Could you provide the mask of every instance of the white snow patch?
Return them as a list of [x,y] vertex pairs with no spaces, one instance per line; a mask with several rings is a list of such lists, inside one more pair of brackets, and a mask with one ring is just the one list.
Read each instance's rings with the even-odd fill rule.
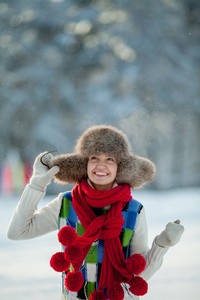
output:
[[[165,256],[163,265],[160,269],[149,282],[149,290],[148,294],[140,298],[146,300],[185,300],[187,299],[198,300],[200,292],[200,261],[199,257],[200,249],[200,242],[199,238],[200,234],[200,189],[179,189],[181,190],[161,191],[134,191],[133,195],[138,201],[142,202],[145,208],[149,230],[149,244],[150,246],[155,236],[159,234],[165,227],[168,222],[180,219],[185,228],[185,232],[179,244],[169,250]],[[51,257],[55,252],[60,251],[60,245],[57,239],[57,231],[32,240],[22,241],[11,241],[7,239],[6,234],[7,228],[13,211],[17,204],[18,200],[16,196],[6,196],[0,195],[0,220],[1,220],[0,233],[0,299],[11,300],[33,300],[37,299],[48,300],[60,299],[61,289],[61,274],[53,271],[49,265],[49,261]],[[49,196],[40,202],[41,207],[54,198]]]

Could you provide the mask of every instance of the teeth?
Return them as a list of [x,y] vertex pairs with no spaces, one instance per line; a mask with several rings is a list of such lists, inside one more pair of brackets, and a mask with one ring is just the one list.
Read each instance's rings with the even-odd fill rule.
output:
[[107,175],[107,173],[97,172],[96,171],[96,175]]

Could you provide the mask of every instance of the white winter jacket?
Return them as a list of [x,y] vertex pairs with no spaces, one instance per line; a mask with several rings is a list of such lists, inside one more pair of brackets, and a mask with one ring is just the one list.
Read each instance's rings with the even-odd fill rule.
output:
[[[38,204],[45,194],[46,193],[34,189],[28,184],[25,188],[20,200],[14,212],[10,222],[7,234],[8,238],[14,240],[22,240],[34,238],[48,233],[52,231],[57,230],[59,214],[63,195],[63,193],[61,193],[53,200],[48,204],[38,210],[37,209]],[[168,248],[162,248],[156,245],[155,238],[150,249],[148,247],[148,236],[145,212],[144,208],[143,208],[138,216],[134,234],[131,240],[130,249],[130,255],[138,253],[145,257],[146,261],[146,269],[139,275],[147,281],[151,278],[154,273],[161,267],[165,253],[167,252]],[[133,295],[130,296],[125,290],[125,300],[132,299],[136,300],[140,298]],[[67,296],[67,300],[73,300],[77,299],[75,293],[71,293]],[[60,299],[64,299],[62,295]]]

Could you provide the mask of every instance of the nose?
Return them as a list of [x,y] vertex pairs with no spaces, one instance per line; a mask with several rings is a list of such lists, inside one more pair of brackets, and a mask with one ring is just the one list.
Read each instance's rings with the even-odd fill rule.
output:
[[104,166],[103,162],[99,162],[98,161],[97,166],[101,167]]
[[99,160],[97,164],[97,166],[103,167],[104,165],[105,167],[105,164],[103,160]]

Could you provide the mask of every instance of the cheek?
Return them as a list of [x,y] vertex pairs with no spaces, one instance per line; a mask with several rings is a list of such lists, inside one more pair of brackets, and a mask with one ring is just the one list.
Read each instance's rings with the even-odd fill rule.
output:
[[117,166],[113,166],[112,171],[113,177],[116,177],[117,173],[118,166],[117,168]]
[[88,162],[87,167],[87,174],[90,174],[93,168],[93,165],[92,164]]
[[90,171],[90,166],[88,162],[87,167],[87,175]]

